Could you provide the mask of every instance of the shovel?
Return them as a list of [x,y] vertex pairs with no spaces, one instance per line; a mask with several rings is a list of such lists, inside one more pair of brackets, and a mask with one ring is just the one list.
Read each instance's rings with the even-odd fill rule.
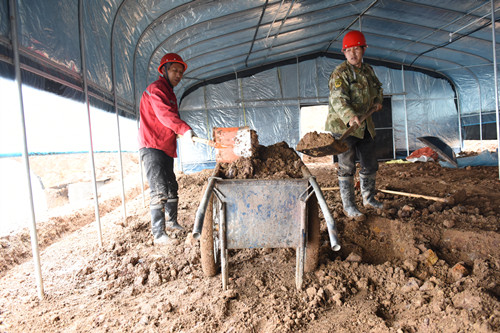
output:
[[[327,144],[321,145],[314,145],[314,142],[308,144],[304,139],[305,137],[300,140],[296,148],[296,150],[307,155],[314,157],[321,157],[331,155],[335,155],[340,154],[346,152],[349,148],[343,140],[349,136],[352,132],[358,128],[358,124],[353,124],[355,125],[349,127],[339,139],[335,139],[329,134],[327,134],[330,141],[332,141]],[[360,124],[364,121],[375,112],[376,109],[373,106],[367,113],[360,118]]]
[[254,136],[248,126],[244,127],[213,127],[213,133],[214,141],[221,147],[217,147],[216,162],[231,163],[241,157],[251,158],[257,150],[259,144],[257,135],[253,130]]
[[214,140],[211,140],[194,136],[193,135],[192,140],[212,147],[217,150],[216,157],[216,162],[227,163],[231,163],[241,157],[251,157],[258,147],[258,142],[257,135],[253,136],[249,127],[245,126],[246,127],[230,127],[226,128],[224,127],[213,127],[213,134]]

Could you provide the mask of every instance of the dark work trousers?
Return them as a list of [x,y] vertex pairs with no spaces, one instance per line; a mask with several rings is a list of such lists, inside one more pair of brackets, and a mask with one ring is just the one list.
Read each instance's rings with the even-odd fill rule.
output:
[[178,199],[178,185],[174,171],[174,159],[161,150],[150,148],[140,148],[140,154],[143,161],[150,188],[150,209],[162,209],[164,204],[168,199]]
[[337,155],[338,159],[338,177],[351,177],[355,175],[356,171],[356,157],[360,162],[360,174],[367,175],[371,175],[376,173],[378,169],[378,163],[375,150],[375,141],[371,136],[368,130],[366,128],[363,140],[353,136],[348,136],[344,141],[350,149],[342,154]]

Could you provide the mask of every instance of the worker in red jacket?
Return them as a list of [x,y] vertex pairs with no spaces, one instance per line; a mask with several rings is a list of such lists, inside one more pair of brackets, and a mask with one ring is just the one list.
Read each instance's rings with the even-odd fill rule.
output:
[[174,171],[174,159],[177,155],[177,135],[182,135],[184,140],[191,142],[195,134],[189,125],[180,118],[178,108],[176,95],[173,90],[181,80],[187,66],[180,56],[174,53],[167,53],[162,58],[158,70],[161,75],[158,80],[149,85],[142,95],[140,105],[139,147],[140,155],[143,161],[150,188],[150,203],[152,232],[155,244],[169,244],[169,238],[165,232],[165,228],[184,229],[177,222],[178,194],[178,185]]

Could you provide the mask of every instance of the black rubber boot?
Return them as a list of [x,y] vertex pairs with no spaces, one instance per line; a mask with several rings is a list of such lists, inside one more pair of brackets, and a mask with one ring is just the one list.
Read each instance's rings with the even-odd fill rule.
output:
[[165,230],[165,213],[163,209],[160,208],[156,209],[151,209],[151,222],[152,232],[154,239],[154,243],[159,245],[168,244],[170,240],[168,236],[166,235]]
[[369,175],[364,175],[360,174],[360,183],[361,191],[363,199],[363,204],[366,208],[366,206],[370,206],[376,209],[384,209],[383,204],[375,199],[376,189],[376,179],[375,174]]
[[353,177],[339,177],[339,182],[340,192],[344,210],[347,216],[351,218],[357,218],[363,216],[363,215],[358,209],[355,203],[354,181]]
[[168,199],[166,203],[164,204],[165,212],[165,227],[169,229],[184,230],[184,228],[180,225],[177,222],[177,221],[178,199]]

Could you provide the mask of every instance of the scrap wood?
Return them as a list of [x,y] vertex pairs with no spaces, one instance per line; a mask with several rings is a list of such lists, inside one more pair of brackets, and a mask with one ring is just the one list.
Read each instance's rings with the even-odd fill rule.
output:
[[449,203],[450,201],[449,199],[445,198],[436,197],[418,194],[409,193],[405,192],[395,191],[389,190],[385,190],[379,189],[378,191],[385,193],[399,195],[411,197],[420,198],[436,201],[440,202]]
[[[454,203],[455,201],[453,197],[447,198],[443,198],[424,195],[397,191],[379,189],[378,191],[385,193],[410,197],[421,198],[440,202],[449,203]],[[321,188],[322,191],[337,190],[341,189],[338,187],[324,187],[326,188]]]

